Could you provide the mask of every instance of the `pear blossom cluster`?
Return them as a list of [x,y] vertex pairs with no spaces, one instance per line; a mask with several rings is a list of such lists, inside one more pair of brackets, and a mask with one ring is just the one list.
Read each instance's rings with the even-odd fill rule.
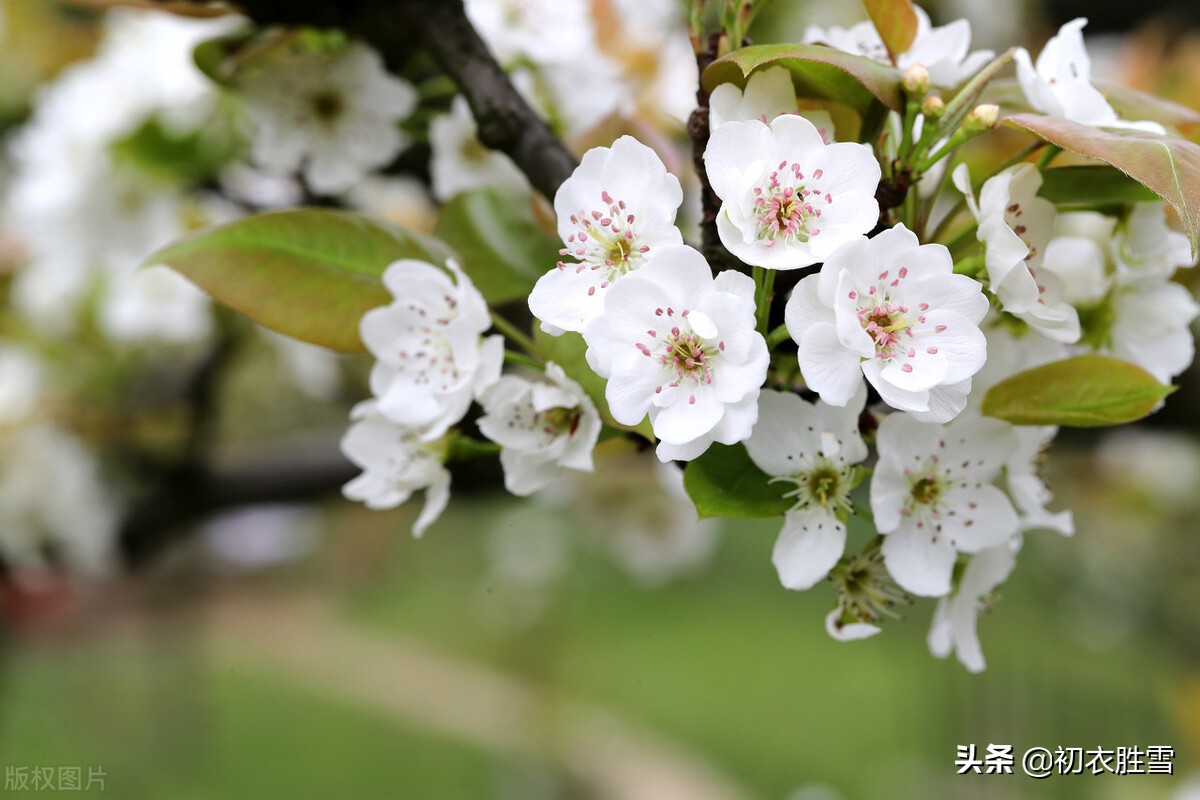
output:
[[[1094,353],[1131,363],[1161,393],[1192,364],[1198,304],[1177,277],[1197,260],[1171,205],[1142,190],[1141,162],[1091,163],[1122,188],[1114,196],[1063,198],[1063,175],[1082,158],[1047,138],[1007,161],[963,147],[1018,111],[1135,146],[1171,147],[1174,137],[1159,120],[1125,120],[1092,78],[1081,18],[1065,24],[1038,54],[973,50],[966,20],[937,26],[917,7],[915,38],[902,52],[871,23],[805,30],[800,54],[822,53],[849,67],[833,88],[797,69],[795,54],[708,72],[696,114],[697,63],[744,46],[728,15],[753,12],[757,2],[725,5],[720,36],[688,35],[674,0],[466,0],[463,11],[515,88],[580,160],[545,204],[512,159],[480,143],[478,112],[427,63],[405,69],[341,32],[260,28],[233,14],[206,21],[129,8],[108,13],[98,49],[44,86],[6,147],[3,244],[13,241],[11,303],[27,342],[0,343],[0,561],[36,573],[52,554],[85,573],[109,564],[123,504],[110,488],[99,457],[60,413],[43,374],[55,356],[68,374],[72,349],[93,348],[114,364],[109,384],[172,385],[123,365],[208,367],[238,324],[214,315],[211,299],[151,255],[212,226],[313,202],[375,217],[371,244],[254,240],[270,256],[238,254],[239,279],[295,255],[340,279],[352,271],[356,298],[378,290],[386,301],[348,322],[367,354],[339,450],[359,473],[341,487],[345,498],[375,511],[413,506],[412,535],[423,536],[445,513],[463,461],[492,458],[496,485],[599,522],[609,549],[647,580],[703,562],[713,548],[712,516],[770,518],[776,532],[770,561],[784,589],[829,593],[824,628],[838,641],[869,639],[929,597],[929,650],[977,672],[986,667],[977,621],[1016,566],[1027,536],[1075,534],[1073,514],[1057,505],[1040,467],[1065,415],[997,412],[992,401],[1030,371]],[[265,340],[308,398],[334,404],[350,383],[317,333],[307,345],[273,332]],[[993,106],[979,84],[1007,69],[1021,93]],[[293,333],[305,325],[250,310],[256,321]],[[695,175],[677,144],[688,116]],[[286,307],[291,283],[268,298]]]
[[[771,558],[783,587],[801,592],[832,583],[835,601],[824,622],[831,637],[847,641],[872,637],[919,598],[935,598],[928,648],[940,658],[952,653],[973,673],[985,667],[976,618],[1011,572],[1028,533],[1074,534],[1071,511],[1056,508],[1039,466],[1058,429],[1052,425],[1020,425],[989,415],[985,398],[992,389],[1027,370],[1093,351],[1123,359],[1168,383],[1192,361],[1190,327],[1200,308],[1172,276],[1195,262],[1190,243],[1170,226],[1162,201],[1111,205],[1099,211],[1062,210],[1042,194],[1046,165],[1022,160],[990,173],[957,158],[956,147],[996,125],[998,108],[982,104],[947,127],[938,89],[954,90],[980,71],[994,54],[972,50],[965,20],[936,28],[919,8],[916,40],[894,59],[869,21],[847,30],[809,28],[804,40],[869,58],[900,70],[909,108],[886,117],[878,141],[844,139],[828,111],[803,108],[790,71],[773,65],[711,90],[703,176],[716,199],[711,231],[730,258],[722,262],[689,245],[678,223],[684,185],[661,151],[628,134],[588,151],[553,199],[560,259],[545,269],[528,296],[528,308],[545,341],[581,342],[585,365],[545,361],[539,376],[499,375],[499,351],[475,358],[490,349],[484,299],[460,297],[459,314],[473,303],[470,349],[447,349],[435,363],[426,325],[450,319],[445,306],[415,319],[400,307],[426,295],[435,267],[419,278],[394,265],[384,279],[397,300],[363,318],[363,339],[377,359],[371,382],[377,399],[359,415],[408,427],[410,444],[388,436],[348,435],[346,452],[367,470],[346,495],[391,506],[422,486],[442,504],[446,460],[469,403],[479,402],[478,431],[497,445],[508,491],[522,496],[551,487],[564,467],[588,476],[602,428],[653,439],[658,460],[683,466],[688,494],[703,514],[707,496],[693,485],[742,452],[735,493],[751,483],[782,521]],[[1033,110],[1086,125],[1163,134],[1157,123],[1121,121],[1091,82],[1078,19],[1046,44],[1035,65],[1023,49],[1015,57],[1020,87]],[[573,3],[512,6],[477,0],[471,13],[501,58],[545,67],[585,49],[586,9]],[[497,154],[475,148],[472,173],[454,171],[434,152],[435,180],[446,198],[478,181],[524,191],[525,184]],[[927,210],[905,214],[886,193],[906,162],[905,186]],[[446,134],[466,147],[472,120],[458,99]],[[468,277],[452,265],[439,284],[470,287]],[[554,18],[570,34],[556,40],[538,32]],[[782,293],[771,290],[779,273],[797,276]],[[374,467],[351,451],[380,447]],[[378,481],[384,452],[391,452],[392,476]],[[367,499],[368,482],[387,499]]]

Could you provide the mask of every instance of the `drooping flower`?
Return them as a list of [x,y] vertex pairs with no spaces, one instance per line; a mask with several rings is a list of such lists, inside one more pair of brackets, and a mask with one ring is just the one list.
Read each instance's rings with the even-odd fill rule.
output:
[[952,176],[955,184],[966,197],[969,208],[978,221],[977,239],[984,244],[988,286],[1000,301],[1002,308],[1047,336],[1068,343],[1079,340],[1080,328],[1077,310],[1065,299],[1061,280],[1052,272],[1040,268],[1053,233],[1056,213],[1054,204],[1036,195],[1042,184],[1042,174],[1031,164],[1023,163],[1003,171],[984,183],[977,206],[971,189],[969,173],[965,163],[958,166]]
[[504,471],[506,488],[514,494],[524,496],[546,487],[566,469],[592,472],[592,452],[599,435],[601,423],[594,405],[579,384],[567,377],[560,365],[548,361],[545,371],[547,381],[532,381],[516,375],[505,375],[485,390],[479,398],[486,414],[477,421],[480,432],[502,447],[500,458]]
[[963,572],[961,581],[953,595],[941,599],[936,608],[927,641],[931,653],[940,658],[947,658],[952,651],[967,670],[973,673],[982,672],[986,667],[977,633],[977,617],[986,605],[986,598],[1010,575],[1016,560],[1015,543],[1006,543],[981,551],[972,558]]
[[1090,60],[1083,41],[1082,30],[1087,23],[1086,18],[1077,18],[1061,26],[1060,31],[1045,44],[1035,63],[1031,62],[1029,53],[1022,47],[1013,55],[1017,68],[1017,78],[1027,101],[1037,111],[1087,125],[1134,128],[1161,133],[1165,132],[1161,125],[1151,122],[1133,122],[1121,120],[1100,91],[1091,84]]
[[[1058,230],[1067,233],[1050,241],[1042,267],[1059,277],[1069,300],[1079,308],[1082,330],[1077,349],[1111,355],[1143,367],[1161,381],[1169,382],[1190,364],[1194,355],[1194,341],[1189,326],[1200,313],[1200,308],[1185,287],[1170,281],[1166,265],[1178,257],[1169,255],[1175,244],[1167,238],[1168,229],[1153,239],[1135,227],[1136,240],[1148,250],[1135,250],[1127,225],[1146,226],[1147,220],[1116,226],[1112,218],[1084,212],[1060,215]],[[1111,263],[1119,258],[1127,260],[1124,268]],[[1164,245],[1157,253],[1151,242]],[[1144,259],[1143,266],[1133,266],[1140,259]]]
[[396,299],[389,305],[367,311],[359,325],[363,342],[377,360],[370,374],[371,391],[378,399],[378,411],[398,425],[422,431],[421,438],[426,441],[437,439],[464,416],[474,396],[498,379],[503,359],[503,338],[497,335],[481,337],[491,324],[486,301],[454,261],[447,262],[448,272],[424,261],[405,259],[389,265],[382,278],[385,285]]
[[[932,85],[952,89],[985,65],[994,56],[991,51],[969,52],[971,37],[970,23],[966,20],[960,19],[943,26],[933,26],[928,15],[922,8],[914,6],[918,22],[918,28],[913,41],[907,51],[898,55],[896,66],[902,71],[915,64],[923,64],[929,72]],[[803,37],[804,43],[822,43],[843,51],[852,52],[891,65],[887,50],[873,23],[865,21],[848,28],[808,26]]]
[[833,568],[830,578],[837,592],[837,606],[825,617],[826,629],[830,636],[840,641],[851,641],[870,637],[882,631],[879,625],[885,617],[899,618],[899,614],[893,610],[894,606],[911,603],[911,598],[899,588],[887,570],[879,544],[873,542],[861,553],[849,560],[844,559]]
[[274,171],[290,173],[302,168],[306,183],[319,194],[341,194],[369,172],[389,163],[406,145],[397,124],[416,108],[417,92],[410,84],[387,73],[378,52],[357,41],[332,59],[310,50],[297,48],[269,58],[260,71],[245,78],[242,87],[252,128],[252,155],[257,163]]
[[364,472],[343,487],[343,494],[349,499],[362,502],[370,509],[390,509],[405,503],[415,491],[425,490],[425,503],[412,528],[413,534],[418,537],[441,515],[449,500],[451,476],[444,466],[447,444],[444,438],[429,439],[418,430],[399,426],[381,413],[378,401],[372,399],[357,404],[351,412],[352,424],[341,441],[341,452]]
[[795,394],[767,390],[760,393],[758,419],[745,447],[756,465],[775,480],[796,485],[788,494],[795,502],[788,511],[773,551],[773,562],[785,587],[797,590],[808,589],[827,576],[845,551],[846,527],[840,516],[851,509],[849,494],[855,482],[855,465],[865,459],[868,451],[859,434],[858,423],[867,395],[860,382],[860,389],[845,407],[835,407],[822,402],[808,403]]
[[1074,535],[1074,521],[1071,511],[1050,512],[1045,506],[1054,498],[1038,471],[1038,465],[1042,452],[1057,433],[1057,428],[1052,426],[1014,426],[1013,431],[1019,444],[1006,465],[1006,480],[1004,486],[1018,513],[1021,531],[1040,530],[1052,530],[1066,536]]
[[559,253],[578,261],[560,261],[557,266],[539,279],[528,299],[530,308],[547,332],[582,331],[603,311],[607,292],[627,274],[636,270],[662,248],[682,244],[682,236],[673,222],[682,200],[681,185],[652,150],[631,137],[623,135],[610,148],[598,147],[588,151],[571,177],[557,191],[554,202],[559,233],[565,247]]
[[648,414],[659,443],[657,453],[661,460],[690,460],[702,454],[714,440],[728,445],[747,439],[757,417],[757,398],[766,374],[768,355],[765,340],[755,329],[754,282],[747,276],[727,270],[714,279],[705,258],[687,246],[662,247],[638,271],[626,276],[606,293],[604,313],[592,321],[585,333],[588,364],[608,381],[606,395],[613,418],[622,424],[636,425]]
[[1192,267],[1195,262],[1187,237],[1166,225],[1165,204],[1160,201],[1135,204],[1127,217],[1119,222],[1111,243],[1111,254],[1115,264],[1117,279],[1121,282],[1156,282],[1170,278],[1177,268]]
[[797,114],[804,117],[814,124],[826,145],[834,142],[834,125],[829,112],[821,110],[797,111],[797,102],[791,74],[784,67],[773,67],[755,72],[747,80],[744,90],[731,83],[722,83],[712,91],[709,101],[709,129],[713,132],[728,122],[757,120],[767,124],[782,114]]
[[843,246],[827,259],[818,274],[801,279],[788,302],[784,313],[788,331],[799,344],[799,365],[806,383],[832,406],[846,405],[857,390],[864,375],[889,405],[933,422],[949,421],[965,406],[971,378],[984,364],[987,344],[978,326],[988,310],[988,302],[978,281],[953,273],[950,252],[940,244],[920,245],[916,236],[901,224],[870,239],[861,239]]
[[998,420],[966,415],[945,426],[920,422],[908,414],[894,413],[882,420],[877,435],[879,457],[869,494],[877,528],[885,536],[882,552],[889,571],[900,586],[915,595],[940,596],[947,595],[957,552],[974,553],[1005,543],[1018,532],[1019,521],[1010,499],[993,484],[1018,445],[1011,426]]
[[788,114],[774,118],[769,125],[758,121],[728,122],[713,132],[705,153],[705,167],[713,190],[723,202],[717,217],[718,232],[725,247],[746,264],[779,269],[801,268],[823,260],[844,244],[861,237],[877,224],[879,210],[874,195],[881,176],[879,164],[868,146],[856,143],[827,144],[814,124],[799,115]]
[[528,183],[523,174],[506,154],[485,147],[476,137],[476,124],[465,98],[460,95],[454,98],[448,113],[435,117],[430,123],[429,135],[431,151],[430,176],[434,197],[443,202],[462,192],[487,188],[494,188],[515,192],[526,191]]

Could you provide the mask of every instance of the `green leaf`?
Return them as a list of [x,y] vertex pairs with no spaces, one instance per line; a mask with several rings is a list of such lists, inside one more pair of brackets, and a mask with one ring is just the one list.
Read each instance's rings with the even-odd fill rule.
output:
[[534,220],[530,204],[492,189],[459,194],[444,207],[435,230],[436,235],[454,249],[464,270],[491,305],[527,297],[537,279],[553,268],[560,259],[559,250],[562,246],[558,239],[543,231]]
[[688,463],[684,473],[684,485],[701,519],[713,517],[742,518],[766,518],[780,516],[793,506],[793,501],[782,496],[795,486],[784,482],[770,483],[771,477],[757,468],[742,444],[730,446],[714,444],[702,456]]
[[702,74],[702,85],[710,92],[719,84],[730,82],[743,87],[753,71],[774,66],[784,66],[791,74],[798,96],[824,98],[844,103],[865,114],[876,102],[898,111],[904,107],[899,73],[893,68],[867,58],[820,45],[790,44],[769,44],[741,48],[712,63]]
[[1113,108],[1123,119],[1134,120],[1151,120],[1187,133],[1200,125],[1200,112],[1186,106],[1107,80],[1093,79],[1092,83],[1103,93]]
[[1081,165],[1047,169],[1042,172],[1043,182],[1038,194],[1062,209],[1073,210],[1153,201],[1158,198],[1152,191],[1118,170],[1108,166],[1098,165]]
[[907,51],[915,39],[918,28],[918,19],[910,0],[861,0],[871,21],[878,32],[893,62],[896,56]]
[[255,215],[202,231],[162,249],[145,259],[145,265],[165,264],[185,276],[217,300],[269,328],[292,337],[340,351],[355,352],[364,350],[358,334],[359,319],[368,309],[387,304],[393,299],[380,280],[385,267],[398,259],[415,258],[441,265],[451,253],[438,241],[359,214],[321,209],[297,209]]
[[650,442],[656,441],[648,417],[636,426],[627,426],[616,421],[609,410],[606,395],[607,381],[596,374],[587,363],[585,356],[587,346],[580,333],[568,332],[556,337],[547,334],[539,329],[534,333],[534,341],[539,355],[545,360],[557,363],[571,379],[575,380],[594,402],[603,422],[613,428],[638,433]]
[[983,398],[982,413],[1019,425],[1060,425],[1078,427],[1094,427],[1124,424],[1143,418],[1152,412],[1163,398],[1174,391],[1175,387],[1162,384],[1142,368],[1128,362],[1107,356],[1089,354],[1047,364],[1014,375],[991,388]]
[[1042,139],[1074,153],[1100,160],[1111,165],[1153,191],[1175,209],[1184,225],[1195,255],[1200,242],[1200,146],[1180,138],[1130,130],[1106,130],[1069,121],[1065,119],[1031,114],[1016,114],[1004,120],[1008,125],[1029,132]]

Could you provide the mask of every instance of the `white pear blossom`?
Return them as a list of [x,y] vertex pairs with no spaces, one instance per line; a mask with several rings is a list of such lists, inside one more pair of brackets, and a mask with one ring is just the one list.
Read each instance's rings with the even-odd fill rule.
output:
[[782,67],[773,67],[754,72],[747,81],[743,90],[732,83],[722,83],[712,91],[709,101],[709,121],[710,131],[715,131],[727,122],[757,120],[767,124],[779,116],[786,114],[797,114],[804,117],[814,124],[826,145],[835,141],[835,127],[830,113],[822,110],[797,111],[797,100],[790,71]]
[[99,313],[98,322],[106,334],[115,341],[134,341],[153,339],[165,342],[184,343],[200,341],[210,335],[212,324],[208,296],[180,275],[162,266],[153,266],[146,269],[116,274],[110,277]]
[[[1123,229],[1110,218],[1088,213],[1061,215],[1058,229],[1069,234],[1055,237],[1049,244],[1042,268],[1059,276],[1071,302],[1079,308],[1083,330],[1077,349],[1111,355],[1141,366],[1162,382],[1169,382],[1187,368],[1194,356],[1194,341],[1189,326],[1200,313],[1200,308],[1184,286],[1169,281],[1166,265],[1183,254],[1170,255],[1173,244],[1164,229],[1156,240],[1137,228],[1148,224],[1148,220],[1128,220]],[[1110,264],[1108,256],[1127,260],[1124,268]],[[1151,240],[1164,246],[1160,252],[1150,245]],[[1143,249],[1131,250],[1135,238]],[[1138,259],[1144,259],[1143,266],[1132,266]],[[1133,236],[1129,232],[1129,225],[1135,226]]]
[[96,459],[73,435],[50,423],[35,422],[0,434],[0,557],[9,565],[36,572],[48,569],[47,550],[52,550],[57,565],[84,575],[102,574],[110,567],[113,559],[118,518],[116,504],[102,481]]
[[585,331],[588,364],[607,381],[606,395],[612,415],[621,424],[636,425],[648,414],[659,443],[656,453],[661,460],[690,460],[702,454],[715,441],[729,445],[747,439],[756,420],[758,392],[765,379],[769,358],[764,338],[755,329],[754,281],[742,274],[726,270],[714,279],[704,257],[688,246],[662,247],[646,264],[608,290],[604,311]]
[[974,553],[1005,543],[1019,531],[1019,519],[1010,499],[992,483],[1016,450],[1017,442],[1010,424],[967,414],[945,426],[920,422],[909,414],[895,413],[882,420],[877,435],[879,458],[870,487],[871,505],[879,532],[885,536],[882,551],[889,572],[902,588],[919,596],[942,596],[948,594],[957,552]]
[[477,422],[480,432],[501,446],[500,460],[504,470],[506,488],[515,495],[525,496],[546,487],[566,469],[591,472],[593,468],[592,453],[600,433],[601,423],[595,406],[577,382],[570,379],[558,364],[547,362],[545,371],[546,381],[532,381],[516,375],[503,376],[479,396],[485,413]]
[[426,490],[424,505],[412,528],[413,535],[419,537],[443,512],[449,501],[451,476],[444,466],[448,444],[445,438],[429,438],[420,430],[399,426],[382,414],[378,402],[373,399],[358,403],[351,412],[352,424],[341,440],[341,453],[364,472],[343,486],[343,495],[349,499],[362,502],[370,509],[390,509],[406,503],[414,491]]
[[7,344],[0,344],[0,427],[24,421],[33,414],[39,402],[42,383],[41,376],[42,370],[40,362],[33,353],[21,347]]
[[360,324],[361,339],[377,360],[370,374],[371,391],[379,399],[378,411],[399,425],[422,430],[421,438],[427,442],[438,438],[461,419],[478,393],[498,379],[503,359],[503,340],[501,336],[481,337],[492,323],[486,301],[454,261],[447,261],[447,271],[423,261],[404,259],[393,263],[385,270],[382,281],[396,299],[391,304],[366,312]]
[[570,178],[557,191],[554,202],[559,234],[565,247],[559,252],[578,261],[563,261],[539,279],[529,297],[529,308],[547,332],[582,331],[603,311],[606,294],[628,273],[636,270],[663,248],[682,244],[682,235],[673,223],[683,197],[679,180],[669,172],[655,152],[630,136],[622,136],[612,146],[589,149]]
[[1116,267],[1117,280],[1121,282],[1156,282],[1170,278],[1177,268],[1192,267],[1195,262],[1187,236],[1169,228],[1166,222],[1165,205],[1162,201],[1136,203],[1129,215],[1118,224],[1111,242],[1111,254]]
[[[918,28],[914,39],[907,51],[898,55],[895,65],[902,71],[915,64],[922,64],[928,69],[931,81],[936,87],[953,88],[982,68],[994,56],[991,51],[969,52],[971,37],[970,23],[962,18],[943,26],[933,26],[928,15],[922,8],[914,6],[918,22]],[[840,50],[854,53],[887,64],[891,64],[886,47],[871,21],[864,21],[849,28],[809,26],[804,33],[803,43],[822,43]]]
[[785,308],[785,322],[790,335],[799,345],[799,366],[807,384],[831,405],[846,405],[865,377],[888,404],[931,422],[947,422],[964,408],[972,377],[986,362],[986,341],[978,326],[989,308],[980,284],[969,277],[953,274],[950,252],[940,244],[921,245],[915,235],[901,224],[870,239],[861,239],[843,246],[827,259],[818,274],[805,277],[796,287]]
[[955,184],[966,197],[969,208],[978,221],[977,239],[984,244],[986,269],[989,287],[999,300],[1003,308],[1045,335],[1063,342],[1074,342],[1081,336],[1078,312],[1066,299],[1061,280],[1052,271],[1042,270],[1041,265],[1052,236],[1056,213],[1054,204],[1036,195],[1042,184],[1042,175],[1032,164],[1024,163],[1002,171],[985,182],[977,205],[974,198],[967,166],[961,163],[952,175]]
[[407,144],[396,123],[408,116],[417,105],[417,91],[406,82],[387,73],[378,52],[357,41],[333,58],[299,48],[271,57],[258,72],[247,76],[242,86],[252,130],[252,154],[256,162],[272,171],[291,173],[303,168],[304,179],[314,191],[324,194],[342,193],[369,172],[389,163]]
[[866,393],[860,382],[859,391],[845,407],[834,407],[820,401],[812,405],[794,394],[767,390],[760,393],[758,420],[745,446],[753,462],[774,480],[796,485],[786,496],[794,499],[794,505],[785,514],[784,525],[773,550],[773,560],[783,586],[797,590],[808,589],[827,576],[845,550],[846,528],[840,515],[850,510],[849,492],[855,481],[855,465],[867,458],[867,449],[859,434],[858,419],[865,405]]
[[1016,330],[993,312],[985,321],[981,327],[986,336],[988,357],[986,363],[972,379],[971,407],[978,411],[979,403],[988,390],[1005,379],[1025,370],[1067,358],[1070,354],[1070,346],[1048,337],[1031,328]]
[[880,211],[874,195],[882,172],[869,146],[856,143],[827,144],[814,124],[801,116],[788,114],[774,118],[769,125],[759,121],[728,122],[713,132],[704,155],[705,166],[713,191],[723,201],[716,220],[721,241],[734,255],[749,265],[791,270],[822,261],[843,244],[859,238],[875,226]]
[[429,135],[431,151],[430,174],[434,198],[444,202],[463,192],[487,188],[492,188],[519,193],[527,191],[529,182],[506,154],[487,148],[476,137],[477,127],[465,98],[460,95],[453,98],[449,113],[436,116],[430,121]]
[[1040,530],[1051,530],[1066,536],[1074,535],[1074,521],[1071,511],[1050,512],[1045,506],[1054,498],[1037,470],[1042,452],[1057,434],[1057,428],[1052,426],[1014,426],[1013,431],[1017,439],[1017,447],[1006,465],[1006,476],[1005,487],[1018,513],[1021,531]]
[[984,550],[973,556],[963,572],[961,581],[953,595],[941,599],[936,608],[927,641],[931,653],[941,659],[954,652],[961,663],[972,673],[982,672],[986,667],[977,633],[977,617],[986,604],[986,599],[1011,573],[1016,561],[1015,545],[1006,543]]
[[1107,353],[1143,367],[1160,381],[1169,383],[1193,362],[1195,347],[1190,325],[1200,314],[1200,308],[1186,287],[1168,280],[1153,284],[1137,284],[1118,287],[1111,297],[1111,318],[1105,335],[1103,317],[1091,343],[1098,352]]
[[501,64],[507,66],[525,60],[541,65],[563,64],[574,60],[595,47],[595,34],[588,0],[466,0],[465,9],[469,19]]
[[1087,125],[1134,128],[1160,133],[1165,132],[1161,125],[1151,122],[1133,122],[1121,120],[1100,91],[1091,84],[1091,63],[1083,41],[1082,30],[1087,23],[1086,18],[1076,18],[1063,25],[1045,45],[1034,64],[1025,48],[1018,49],[1014,55],[1019,83],[1027,101],[1037,111]]

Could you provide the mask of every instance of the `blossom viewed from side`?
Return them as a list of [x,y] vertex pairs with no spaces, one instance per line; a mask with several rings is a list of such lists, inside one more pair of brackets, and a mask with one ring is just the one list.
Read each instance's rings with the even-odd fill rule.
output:
[[1052,236],[1056,214],[1054,204],[1036,195],[1042,184],[1041,173],[1031,164],[1023,163],[997,174],[985,182],[976,205],[966,164],[960,164],[953,173],[954,184],[963,192],[972,213],[978,220],[977,239],[984,245],[985,261],[989,287],[999,300],[1003,308],[1046,336],[1068,343],[1078,340],[1081,331],[1077,310],[1065,299],[1061,280],[1051,271],[1040,268]]
[[729,445],[747,439],[756,420],[758,392],[764,381],[769,360],[765,340],[755,329],[754,281],[742,274],[726,270],[714,279],[707,261],[696,250],[683,246],[663,247],[640,269],[622,279],[608,291],[603,312],[585,330],[588,364],[607,381],[606,395],[613,418],[624,425],[638,425],[648,414],[659,443],[656,453],[661,460],[690,460],[702,454],[715,441]]
[[977,619],[985,603],[985,598],[1010,575],[1015,565],[1016,553],[1013,545],[1006,543],[981,551],[972,558],[963,572],[961,581],[953,595],[941,599],[936,608],[927,641],[931,653],[940,658],[947,658],[952,651],[967,670],[973,673],[982,672],[986,666],[977,632]]
[[885,536],[882,551],[889,573],[902,588],[916,595],[938,597],[948,595],[957,552],[973,553],[1005,543],[1018,532],[1019,521],[1010,499],[993,483],[1018,446],[1010,424],[968,414],[945,426],[920,422],[908,414],[894,413],[882,420],[877,435],[879,458],[870,486],[871,505],[879,532]]
[[1166,222],[1165,203],[1157,201],[1135,204],[1127,217],[1119,222],[1111,242],[1111,254],[1116,267],[1117,279],[1122,282],[1154,282],[1169,279],[1176,269],[1191,267],[1195,262],[1188,239],[1184,234],[1169,228]]
[[383,274],[383,283],[396,299],[391,304],[367,311],[360,324],[361,339],[377,360],[370,374],[371,391],[378,399],[378,411],[399,425],[420,430],[425,441],[437,439],[462,418],[476,395],[498,379],[503,359],[503,339],[498,335],[481,337],[492,324],[486,301],[454,261],[447,262],[447,271],[423,261],[404,259],[391,264]]
[[399,426],[381,413],[378,402],[372,399],[357,404],[351,412],[352,423],[341,441],[341,453],[364,472],[343,486],[343,496],[362,503],[372,509],[391,509],[406,502],[415,491],[426,491],[424,505],[412,528],[413,535],[419,538],[441,514],[449,502],[451,475],[444,467],[447,445],[445,438],[430,440],[418,430]]
[[679,180],[669,172],[655,152],[630,136],[621,136],[610,148],[600,147],[587,151],[572,176],[559,187],[554,202],[559,234],[564,246],[560,253],[566,259],[540,278],[529,297],[529,308],[547,332],[582,331],[604,310],[606,293],[626,275],[636,270],[662,248],[682,244],[682,235],[673,222],[683,198]]
[[559,365],[548,361],[545,371],[546,381],[536,381],[513,375],[504,376],[485,390],[479,398],[485,413],[477,422],[480,432],[502,447],[500,459],[504,471],[506,488],[515,495],[524,496],[546,487],[566,469],[588,472],[593,470],[592,453],[600,432],[601,424],[596,408],[579,384],[567,377]]
[[713,132],[703,158],[712,189],[723,202],[717,216],[718,233],[724,246],[746,264],[779,269],[799,268],[824,260],[840,246],[864,235],[876,225],[879,210],[875,195],[882,171],[869,146],[851,142],[827,144],[815,125],[800,115],[784,114],[767,123],[758,121],[728,122]]
[[786,329],[799,346],[799,365],[806,384],[832,406],[846,405],[865,377],[890,406],[913,413],[924,421],[947,422],[965,408],[971,377],[985,364],[986,340],[978,325],[989,309],[980,284],[967,276],[954,274],[949,250],[939,244],[921,245],[913,233],[900,224],[872,238],[846,244],[827,259],[818,274],[807,276],[797,285],[785,308]]
[[[933,85],[945,88],[953,88],[982,68],[994,56],[991,51],[970,52],[971,30],[968,20],[960,19],[943,26],[933,26],[927,13],[920,7],[914,6],[918,22],[916,34],[908,50],[898,56],[896,65],[901,72],[918,62],[926,67]],[[864,21],[848,28],[808,26],[802,39],[806,43],[822,43],[843,51],[851,52],[890,65],[891,61],[886,48],[874,25],[869,21]]]
[[1136,128],[1164,134],[1162,126],[1152,122],[1133,122],[1121,120],[1103,95],[1091,82],[1091,62],[1084,43],[1082,32],[1087,23],[1087,18],[1076,18],[1061,26],[1056,36],[1047,41],[1034,63],[1025,48],[1019,48],[1014,55],[1019,83],[1027,101],[1037,111],[1087,125]]
[[784,587],[796,590],[808,589],[826,577],[845,551],[846,527],[840,516],[851,509],[849,493],[855,481],[855,465],[867,458],[867,449],[859,434],[858,421],[866,400],[865,386],[861,388],[845,407],[835,407],[822,402],[808,403],[795,394],[766,390],[760,394],[758,420],[745,446],[756,466],[775,480],[795,485],[787,494],[795,503],[785,515],[784,524],[774,548],[772,559]]
[[273,171],[290,173],[303,168],[304,179],[313,191],[323,194],[343,193],[368,173],[389,163],[407,144],[397,125],[417,107],[417,92],[410,84],[387,73],[378,53],[363,43],[353,43],[343,52],[331,59],[310,50],[297,49],[273,57],[241,85],[252,130],[252,153],[256,162]]

